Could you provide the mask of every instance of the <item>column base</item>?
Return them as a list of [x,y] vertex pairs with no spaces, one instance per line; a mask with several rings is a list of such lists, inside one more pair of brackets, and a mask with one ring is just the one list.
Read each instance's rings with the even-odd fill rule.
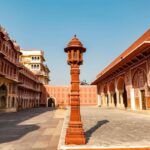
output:
[[[66,145],[71,144],[81,145],[86,144],[86,140],[83,128],[82,127],[70,127],[68,128],[67,128],[65,140],[65,143]],[[79,126],[81,126],[81,123],[79,123]],[[68,126],[73,126],[73,124],[72,124]],[[77,124],[75,125],[77,126]]]
[[110,108],[115,108],[115,106],[116,105],[112,104],[111,103]]
[[117,108],[124,109],[124,107],[125,109],[124,104],[119,104],[118,103]]

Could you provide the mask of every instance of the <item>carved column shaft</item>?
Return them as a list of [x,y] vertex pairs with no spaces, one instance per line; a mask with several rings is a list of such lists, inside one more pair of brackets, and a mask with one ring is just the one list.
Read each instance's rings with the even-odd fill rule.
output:
[[80,72],[79,65],[73,64],[71,66],[71,72],[70,70],[71,76],[71,96],[70,94],[71,98],[70,96],[71,100],[71,110],[70,121],[79,121],[79,122],[81,121],[80,114],[80,103],[79,90],[80,92],[79,85],[79,76]]

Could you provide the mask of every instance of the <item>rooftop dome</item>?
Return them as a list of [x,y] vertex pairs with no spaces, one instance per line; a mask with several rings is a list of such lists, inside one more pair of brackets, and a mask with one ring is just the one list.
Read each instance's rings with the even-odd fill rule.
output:
[[79,39],[75,36],[77,35],[74,35],[73,39],[69,42],[68,47],[82,47],[83,46]]
[[68,44],[66,48],[64,48],[64,51],[67,52],[71,50],[73,48],[74,49],[78,49],[82,52],[85,52],[86,51],[86,47],[85,49],[82,44],[78,38],[77,38],[75,34],[74,37],[72,39]]

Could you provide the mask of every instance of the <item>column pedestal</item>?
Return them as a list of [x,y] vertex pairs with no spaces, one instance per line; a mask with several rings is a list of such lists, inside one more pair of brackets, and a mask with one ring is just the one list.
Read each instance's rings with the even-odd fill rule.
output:
[[69,123],[69,127],[67,129],[66,135],[65,144],[75,144],[79,145],[87,143],[86,142],[83,128],[82,127],[82,123],[80,122],[76,122],[74,121]]

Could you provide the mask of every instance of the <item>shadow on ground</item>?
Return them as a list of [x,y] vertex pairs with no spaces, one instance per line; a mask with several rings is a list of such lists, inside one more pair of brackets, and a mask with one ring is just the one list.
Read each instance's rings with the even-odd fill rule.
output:
[[88,142],[93,133],[99,128],[103,125],[109,122],[108,120],[100,120],[102,121],[98,121],[96,125],[95,125],[85,132],[86,140],[86,142]]
[[53,111],[56,109],[52,108],[46,108],[42,107],[44,108],[35,108],[23,110],[18,112],[6,113],[0,113],[0,143],[4,143],[13,141],[18,139],[22,137],[30,132],[32,132],[39,129],[41,127],[39,126],[34,124],[24,125],[19,125],[20,123],[39,115],[48,111]]

